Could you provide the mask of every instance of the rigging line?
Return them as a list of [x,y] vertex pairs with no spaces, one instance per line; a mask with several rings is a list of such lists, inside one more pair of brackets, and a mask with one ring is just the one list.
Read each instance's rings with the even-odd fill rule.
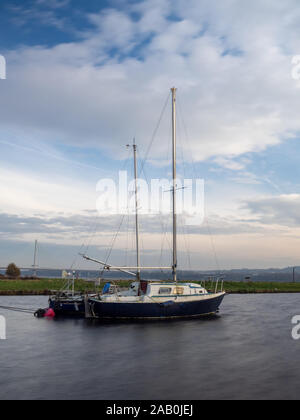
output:
[[[144,159],[141,165],[139,172],[141,174],[149,155],[151,149],[160,126],[162,120],[169,101],[171,94],[172,93],[168,93],[168,95],[164,105],[157,124],[154,131],[149,145]],[[116,239],[120,232],[120,230],[125,218],[125,215],[123,215],[119,228],[116,234],[113,239],[111,248],[108,253],[106,260],[105,259],[106,264],[107,264],[112,252],[112,249],[116,241]]]
[[185,244],[187,252],[188,265],[190,270],[192,269],[191,258],[191,253],[190,249],[191,249],[189,240],[188,239],[189,236],[188,235],[186,227],[184,226],[183,230],[183,234],[185,242]]
[[[110,247],[108,250],[105,260],[104,260],[107,265],[110,258],[115,244],[118,236],[119,236],[121,229],[122,226],[126,216],[126,214],[124,213],[121,219],[120,223],[118,227],[118,229],[115,234],[112,240],[112,242]],[[102,274],[105,270],[105,265],[102,272]]]
[[162,266],[163,256],[164,247],[165,241],[165,235],[163,235],[163,237],[161,241],[161,249],[159,261],[159,266]]
[[[107,264],[112,252],[114,245],[119,234],[126,215],[125,212],[122,216],[120,224],[118,228],[117,232],[113,238],[112,241],[110,248],[109,248],[105,259],[105,263]],[[122,171],[124,171],[128,165],[129,161],[129,158],[130,152],[128,149],[128,154],[127,158],[124,162],[122,169]],[[100,272],[102,277],[105,271],[105,267],[102,268],[104,269]],[[86,248],[86,254],[88,250],[90,245]],[[94,235],[95,237],[96,232],[95,230],[93,237]],[[99,214],[97,214],[97,217],[99,217]]]
[[190,248],[190,243],[188,239],[188,235],[186,227],[184,221],[184,214],[181,214],[181,219],[182,223],[180,223],[180,230],[182,234],[184,242],[185,249],[187,257],[187,261],[189,268],[190,270],[191,268],[191,258],[190,254],[191,254]]
[[[261,176],[257,176],[255,173],[256,178],[262,181],[267,184],[271,185],[277,192],[282,193],[287,193],[287,191],[285,190],[283,190],[283,188],[267,177]],[[185,122],[183,118],[183,112],[181,116],[184,127],[186,137],[188,142],[189,142],[189,138]],[[195,166],[195,162],[194,161],[193,156],[191,153],[191,157],[193,164],[193,166]],[[178,106],[180,109],[180,104],[178,100]],[[190,149],[191,151],[191,146]]]
[[119,225],[118,229],[113,238],[111,247],[110,248],[106,257],[105,262],[107,264],[112,252],[114,245],[119,234],[123,223],[126,215],[124,214],[122,217],[121,221]]
[[[167,241],[169,244],[170,250],[172,247],[171,242],[168,237],[167,234],[168,234],[168,230],[167,223],[164,224],[163,217],[159,217],[160,224],[162,228],[162,232],[163,231]],[[149,178],[146,173],[145,168],[144,166],[142,169],[142,171],[144,174],[147,183],[149,186]],[[158,216],[162,216],[161,214]]]
[[95,236],[96,235],[99,222],[99,214],[97,214],[97,218],[96,216],[94,227],[90,233],[89,238],[88,238],[85,250],[85,254],[87,253]]
[[215,243],[214,238],[211,232],[210,226],[207,218],[205,218],[206,222],[206,224],[209,234],[211,240],[211,244],[215,259],[215,260],[218,270],[219,271],[221,272],[222,271],[220,267],[219,260],[217,255]]
[[79,257],[79,253],[80,255],[83,249],[86,245],[85,245],[88,241],[91,234],[92,234],[93,227],[95,224],[95,230],[97,225],[97,220],[99,216],[99,214],[97,213],[94,218],[93,221],[93,223],[91,223],[88,235],[87,236],[80,247],[79,250],[76,255],[71,265],[70,270],[74,270],[73,269],[75,265],[78,261]]
[[133,264],[134,266],[135,256],[135,225],[134,221],[131,225],[132,232],[131,239],[131,246],[130,261],[133,261]]
[[[187,127],[184,119],[183,112],[181,108],[181,105],[180,100],[177,99],[178,103],[178,112],[179,118],[181,119],[185,135],[189,150],[192,151],[191,144],[188,133]],[[192,167],[194,174],[194,178],[197,179],[197,173],[195,168],[196,164],[194,158],[193,153],[190,153],[190,158],[192,162]]]
[[[209,218],[205,217],[205,222],[207,227],[211,242],[211,244],[215,259],[215,262],[219,271],[221,271],[220,268],[219,260],[217,254],[214,238],[213,234],[212,234],[208,219]],[[190,142],[189,137],[182,110],[180,101],[178,101],[178,104],[179,114],[182,121],[185,133],[185,134],[189,149],[192,150],[190,144]],[[197,173],[195,167],[195,163],[194,158],[192,152],[191,154],[192,168],[194,173],[194,177],[195,181],[198,177],[197,178]]]
[[143,265],[144,259],[145,246],[144,241],[143,235],[141,235],[140,238],[140,248],[141,262],[141,266]]
[[[159,220],[163,231],[166,237],[166,239],[169,245],[171,251],[172,247],[170,238],[168,238],[168,222],[164,223],[163,217],[159,217]],[[170,124],[169,129],[169,134],[168,136],[169,140],[168,144],[167,159],[165,160],[168,160],[169,152],[170,154],[172,140],[171,139],[172,124]],[[149,182],[150,178],[147,174],[146,171],[145,165],[143,165],[143,166],[141,169],[141,174],[143,173],[145,178],[148,185],[152,184]],[[159,216],[164,215],[160,213]]]
[[184,143],[182,139],[183,136],[182,135],[181,128],[180,119],[177,120],[179,121],[178,128],[178,138],[179,146],[180,144],[179,150],[181,154],[181,165],[183,169],[184,178],[186,179],[187,177],[187,166],[185,162],[184,148],[183,145]]
[[161,243],[161,248],[160,261],[159,265],[162,266],[163,260],[163,254],[165,250],[165,242],[167,242],[168,247],[169,245],[170,256],[172,256],[171,253],[171,243],[168,237],[168,231],[167,233],[168,228],[167,227],[167,222],[164,226],[163,217],[160,218],[161,222],[162,226],[163,226],[164,232]]
[[126,240],[125,257],[124,257],[125,259],[124,266],[128,266],[128,259],[129,243],[129,222],[130,224],[129,215],[129,207],[127,207],[128,212],[127,217],[127,223]]
[[164,233],[165,241],[168,243],[169,249],[172,255],[172,239],[167,235],[170,235],[171,231],[170,225],[168,228],[168,221],[164,222],[163,217],[162,217],[160,221],[161,221],[161,225]]
[[[74,269],[76,269],[77,265],[76,265],[78,261],[79,257],[79,255],[76,255],[71,265],[70,270],[71,272]],[[78,254],[81,254],[84,246],[84,244],[82,244],[79,250]]]
[[144,159],[141,165],[141,167],[139,172],[141,175],[144,166],[146,162],[148,159],[149,154],[155,139],[157,133],[159,129],[161,122],[170,99],[171,93],[169,93],[161,113],[157,124],[154,131],[149,145]]
[[[187,254],[187,260],[189,268],[190,269],[191,269],[191,265],[190,246],[189,237],[186,226],[184,222],[184,214],[183,212],[181,216],[182,222],[182,231],[186,250]],[[179,136],[178,134],[179,143],[181,147],[179,148],[181,153],[182,164],[184,179],[187,179],[187,171],[185,161],[183,143],[181,135],[181,126],[180,123],[178,126],[179,130]],[[184,208],[181,210],[184,211]]]

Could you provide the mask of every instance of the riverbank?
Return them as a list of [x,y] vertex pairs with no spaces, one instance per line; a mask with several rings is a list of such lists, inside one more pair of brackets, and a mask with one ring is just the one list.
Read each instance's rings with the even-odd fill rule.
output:
[[[54,291],[61,290],[66,284],[66,280],[60,279],[18,279],[14,280],[2,279],[0,281],[0,296],[33,296],[37,295],[46,296],[52,295]],[[84,293],[96,291],[93,283],[90,283],[83,280],[76,280],[76,290]]]
[[[0,282],[0,296],[28,296],[33,295],[49,296],[55,291],[63,288],[65,284],[65,280],[59,279],[52,279],[20,280],[22,279],[12,280],[2,279]],[[300,293],[300,283],[272,282],[224,282],[224,290],[229,294],[255,294],[278,293]],[[83,280],[76,280],[76,290],[82,292],[82,293],[95,292],[94,284]],[[131,282],[129,281],[118,281],[117,284],[121,287],[128,287]],[[214,285],[209,282],[209,283],[202,285],[210,290],[214,290]]]

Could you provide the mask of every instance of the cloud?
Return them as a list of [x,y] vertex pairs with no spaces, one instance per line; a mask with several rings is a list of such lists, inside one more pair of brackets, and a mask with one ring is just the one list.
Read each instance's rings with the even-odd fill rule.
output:
[[[88,212],[81,215],[55,215],[51,216],[39,215],[34,215],[30,217],[19,215],[0,213],[0,235],[2,239],[1,244],[7,244],[6,248],[1,245],[2,266],[13,260],[28,267],[33,254],[33,244],[35,239],[39,239],[39,265],[45,267],[57,267],[70,264],[75,258],[79,267],[94,267],[90,264],[85,264],[78,256],[79,252],[86,253],[90,256],[105,260],[110,255],[109,261],[120,265],[135,264],[134,227],[134,217],[124,221],[117,238],[113,240],[116,231],[120,225],[120,217],[95,218],[95,214]],[[203,267],[216,269],[216,264],[210,246],[212,231],[205,226],[190,226],[183,232],[180,226],[178,238],[178,251],[181,268],[200,268],[200,263]],[[159,265],[166,266],[171,263],[171,234],[170,223],[165,219],[161,224],[155,217],[144,217],[141,223],[141,253],[144,266]],[[233,222],[228,220],[214,219],[213,235],[217,238],[222,238],[221,246],[218,242],[218,249],[222,249],[222,255],[224,255],[223,245],[225,237],[228,247],[231,238],[237,236],[231,243],[231,248],[236,243],[243,241],[241,234],[246,232],[254,234],[260,231],[245,223],[234,226]],[[107,254],[113,244],[112,253]]]
[[265,225],[279,225],[292,228],[298,228],[300,224],[300,194],[291,194],[289,195],[284,195],[269,197],[249,201],[243,205],[255,216],[256,220]]
[[[75,237],[79,234],[82,236],[87,236],[91,225],[94,224],[96,219],[94,214],[80,215],[52,215],[54,216],[37,215],[29,217],[20,215],[8,214],[2,213],[0,216],[0,232],[2,236],[6,237],[10,235],[21,238],[25,234],[29,233],[34,235],[39,234],[45,234],[64,237],[68,234],[68,239]],[[109,218],[98,220],[97,226],[100,232],[111,232],[114,226],[116,226],[116,218],[111,219]]]
[[[106,47],[111,49],[116,48],[121,48],[123,53],[129,52],[134,43],[134,38],[136,33],[136,29],[134,23],[126,13],[112,9],[108,9],[98,14],[89,14],[88,19],[93,26],[97,28],[97,31],[101,40],[101,44]],[[90,33],[92,40],[94,37],[94,33]]]
[[[87,238],[92,230],[94,236],[99,235],[97,244],[104,245],[101,240],[107,241],[107,235],[114,236],[117,230],[122,235],[128,235],[128,232],[134,233],[135,219],[134,215],[122,217],[122,215],[106,216],[97,216],[96,212],[85,211],[80,214],[37,214],[30,216],[14,214],[0,213],[0,235],[4,238],[12,236],[21,238],[28,234],[35,235],[42,234],[49,239],[53,238],[68,241],[78,239]],[[199,235],[210,236],[212,232],[214,235],[225,235],[246,234],[265,232],[265,228],[255,220],[248,220],[234,219],[227,217],[220,217],[216,215],[212,216],[202,224],[190,224],[185,227],[186,216],[179,216],[178,233],[179,237],[183,237],[185,234],[192,235]],[[148,238],[152,235],[156,237],[168,235],[167,243],[171,244],[171,236],[172,232],[171,217],[166,217],[161,215],[158,222],[157,216],[144,216],[140,218],[140,232]],[[101,237],[102,234],[105,238]]]
[[[296,52],[296,40],[299,33],[297,14],[291,15],[297,3],[289,1],[283,5],[263,4],[259,1],[240,7],[236,2],[228,0],[214,9],[208,1],[192,2],[187,9],[183,1],[155,3],[153,9],[148,1],[128,7],[126,11],[110,9],[86,17],[94,27],[81,34],[81,40],[48,48],[42,46],[21,48],[7,55],[10,71],[9,81],[1,87],[0,105],[3,110],[0,117],[2,127],[19,130],[19,136],[25,130],[28,134],[39,132],[41,140],[48,142],[55,138],[66,144],[98,147],[115,156],[122,156],[120,146],[135,134],[140,145],[145,148],[152,134],[169,87],[177,85],[179,101],[189,133],[191,153],[197,161],[211,157],[234,158],[246,153],[260,151],[296,135],[300,128],[298,114],[300,95],[291,77],[290,54]],[[169,121],[166,115],[150,158],[159,159],[168,147]]]
[[72,214],[80,214],[84,203],[86,207],[90,206],[91,209],[95,208],[96,198],[96,193],[92,185],[65,177],[61,177],[57,178],[55,173],[49,176],[49,173],[44,174],[42,170],[37,174],[30,173],[30,171],[23,169],[14,170],[2,169],[0,173],[0,208],[11,214],[22,214],[26,216],[30,216],[34,213],[39,213],[47,215],[60,212]]
[[44,6],[48,8],[55,9],[65,8],[66,7],[70,5],[71,0],[36,0],[35,3],[38,6]]
[[24,26],[32,22],[44,25],[45,26],[50,27],[52,26],[60,30],[65,30],[67,26],[67,18],[60,16],[56,13],[70,5],[70,0],[35,0],[28,6],[20,6],[15,4],[11,4],[8,8],[14,15],[12,19],[13,23],[19,26]]
[[[51,215],[39,214],[28,216],[13,214],[0,213],[0,232],[2,239],[2,244],[14,243],[13,249],[3,249],[2,256],[3,264],[7,264],[8,260],[15,259],[19,264],[28,265],[28,260],[33,254],[33,241],[38,238],[41,259],[40,266],[54,267],[63,266],[72,262],[80,252],[87,252],[90,256],[105,260],[113,243],[113,250],[109,261],[120,265],[135,264],[134,225],[134,217],[127,218],[119,230],[121,216],[98,218],[89,210],[76,215],[66,214],[55,214]],[[242,265],[252,267],[284,266],[293,263],[295,258],[299,235],[295,232],[291,233],[284,225],[278,226],[279,220],[269,226],[261,218],[258,212],[257,217],[241,219],[234,217],[221,217],[213,215],[201,226],[191,225],[183,229],[182,224],[183,220],[179,217],[178,251],[181,268],[212,269],[238,268]],[[171,218],[143,217],[141,221],[141,237],[143,265],[168,265],[171,260]],[[78,257],[77,267],[89,267]],[[115,241],[113,239],[118,229],[120,233]],[[283,245],[285,250],[280,250]]]
[[247,171],[242,171],[244,172],[239,173],[235,176],[231,178],[231,181],[234,183],[248,185],[258,185],[262,184],[263,180],[265,182],[267,181],[263,178],[261,179],[254,174]]
[[244,169],[245,167],[245,165],[243,161],[238,162],[232,159],[221,157],[219,157],[215,159],[215,163],[224,168],[227,169],[234,171],[240,171]]

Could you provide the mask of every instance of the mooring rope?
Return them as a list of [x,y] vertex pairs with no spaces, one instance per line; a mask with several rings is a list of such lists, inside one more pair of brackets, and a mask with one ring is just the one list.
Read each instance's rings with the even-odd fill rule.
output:
[[30,309],[24,308],[12,307],[8,306],[4,306],[0,305],[0,309],[8,310],[18,312],[26,313],[30,314],[34,314],[36,311]]

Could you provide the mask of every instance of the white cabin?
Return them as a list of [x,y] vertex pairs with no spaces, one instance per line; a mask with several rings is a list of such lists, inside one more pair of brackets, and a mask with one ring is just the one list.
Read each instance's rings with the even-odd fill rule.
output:
[[145,293],[140,291],[140,282],[132,282],[128,290],[111,294],[105,294],[101,296],[101,300],[108,302],[118,301],[129,302],[139,301],[148,302],[154,302],[152,301],[161,302],[175,300],[187,301],[210,295],[207,290],[198,284],[192,283],[182,283],[176,284],[172,282],[147,282],[147,288]]
[[207,292],[201,285],[190,283],[183,283],[179,284],[169,283],[148,283],[146,295],[148,296],[160,298],[161,297],[185,296],[191,296],[207,294]]

